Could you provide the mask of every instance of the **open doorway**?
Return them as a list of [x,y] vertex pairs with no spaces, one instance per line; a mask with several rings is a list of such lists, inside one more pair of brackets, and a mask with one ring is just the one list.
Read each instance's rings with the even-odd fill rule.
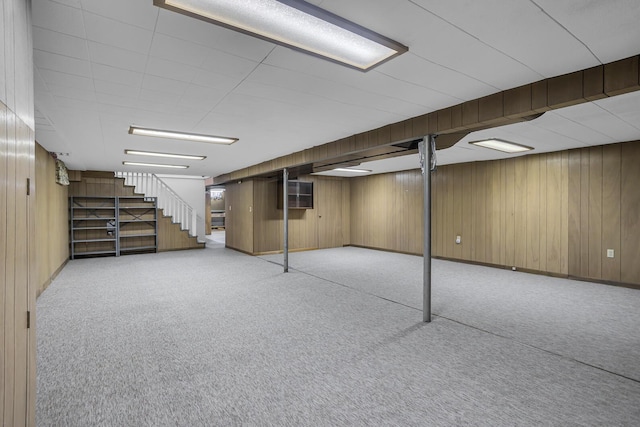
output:
[[207,199],[206,204],[209,208],[207,234],[207,238],[215,243],[225,245],[225,226],[226,222],[225,209],[225,187],[221,185],[207,187],[206,198]]

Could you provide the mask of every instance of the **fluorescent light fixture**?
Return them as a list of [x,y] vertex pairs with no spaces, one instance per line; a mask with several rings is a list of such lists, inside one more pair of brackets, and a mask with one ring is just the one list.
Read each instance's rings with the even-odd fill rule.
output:
[[137,127],[138,126],[130,126],[129,130],[129,134],[145,136],[158,137],[183,140],[194,142],[201,142],[219,144],[224,144],[229,145],[239,140],[235,138],[198,134],[175,131],[154,129]]
[[152,167],[161,168],[166,168],[185,169],[189,167],[190,166],[183,165],[179,165],[159,164],[149,163],[139,162],[135,162],[123,161],[122,163],[123,165],[134,166]]
[[471,144],[507,153],[518,153],[533,150],[533,147],[531,147],[499,139],[486,139],[488,140],[474,141],[468,142]]
[[154,0],[154,5],[234,30],[360,70],[365,71],[409,50],[406,46],[309,3],[300,0]]
[[369,170],[361,169],[341,168],[337,168],[332,170],[333,171],[338,172],[342,172],[361,173],[370,173],[373,171]]
[[137,155],[157,157],[172,158],[192,160],[202,160],[206,158],[206,156],[198,156],[192,155],[176,154],[155,152],[143,151],[126,149],[124,152],[129,155]]

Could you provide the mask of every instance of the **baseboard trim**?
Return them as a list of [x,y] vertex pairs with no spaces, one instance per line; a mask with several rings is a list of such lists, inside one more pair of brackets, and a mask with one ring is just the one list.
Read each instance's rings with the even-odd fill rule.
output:
[[48,287],[52,282],[59,274],[62,270],[67,264],[70,258],[66,258],[64,262],[59,266],[47,280],[39,286],[36,292],[36,298],[38,298]]

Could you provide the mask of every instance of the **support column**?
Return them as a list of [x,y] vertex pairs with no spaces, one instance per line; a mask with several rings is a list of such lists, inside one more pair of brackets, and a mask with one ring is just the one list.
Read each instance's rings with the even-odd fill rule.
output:
[[432,147],[435,147],[435,135],[429,135],[422,140],[419,144],[420,160],[423,177],[423,222],[424,226],[423,241],[423,322],[431,322],[431,171]]
[[283,264],[285,273],[288,272],[288,169],[284,167],[283,172],[283,228],[284,232],[283,239],[283,249],[284,259]]

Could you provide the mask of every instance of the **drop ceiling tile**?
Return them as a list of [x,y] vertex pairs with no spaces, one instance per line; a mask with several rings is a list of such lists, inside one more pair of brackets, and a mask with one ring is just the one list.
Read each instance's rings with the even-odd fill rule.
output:
[[257,67],[259,63],[220,51],[208,49],[200,68],[209,71],[228,76],[241,79],[247,76]]
[[48,84],[49,91],[56,97],[67,98],[83,101],[90,102],[96,102],[95,92],[92,88],[88,90],[76,88],[71,88],[68,86],[62,86],[54,84]]
[[86,42],[84,39],[67,35],[38,27],[33,27],[33,48],[40,50],[61,55],[84,60],[89,60],[89,56]]
[[98,110],[103,111],[105,106],[108,108],[113,108],[113,106],[120,107],[130,108],[132,110],[128,112],[131,114],[138,105],[137,97],[128,97],[113,93],[105,93],[101,92],[95,94],[99,104]]
[[150,52],[150,55],[154,57],[181,63],[199,68],[204,61],[204,57],[208,55],[209,49],[198,44],[182,40],[162,34],[156,33],[154,37]]
[[153,36],[153,32],[139,27],[127,24],[87,12],[84,12],[84,17],[87,35],[88,40],[120,48],[126,47],[127,50],[147,54],[150,48]]
[[481,2],[444,2],[433,0],[414,0],[418,4],[486,44],[524,64],[546,78],[597,65],[598,62],[585,46],[565,29],[537,7],[534,2],[522,1],[489,0]]
[[152,1],[111,0],[107,1],[101,0],[82,0],[82,8],[88,12],[141,28],[153,31],[156,23],[159,8],[153,5]]
[[595,103],[600,107],[623,120],[627,123],[637,128],[640,128],[640,91],[638,91],[596,101]]
[[92,79],[84,77],[51,70],[42,69],[38,72],[47,85],[54,85],[65,86],[71,89],[77,89],[91,91],[93,90],[93,83]]
[[230,91],[240,83],[243,79],[236,77],[232,77],[201,69],[198,69],[191,83],[196,85],[219,89],[221,90]]
[[82,15],[82,11],[76,8],[67,6],[54,1],[41,0],[33,2],[32,13],[32,23],[34,26],[69,35],[76,37],[85,37],[84,24]]
[[142,85],[143,89],[147,89],[161,92],[165,92],[178,95],[182,95],[185,91],[188,85],[186,82],[180,81],[154,76],[149,75],[145,75],[143,81]]
[[258,62],[262,60],[274,47],[272,43],[206,22],[166,10],[161,10],[156,29],[157,33],[162,34],[185,41],[191,42]]
[[535,120],[532,124],[560,135],[577,141],[585,145],[594,145],[614,142],[611,138],[603,134],[593,130],[582,124],[574,122],[565,118],[551,111],[546,113],[541,117]]
[[171,93],[164,91],[159,91],[147,89],[143,88],[140,92],[139,99],[142,101],[149,101],[153,103],[157,103],[166,104],[172,106],[178,103],[179,99],[180,101],[181,94]]
[[637,0],[609,1],[579,1],[575,2],[551,0],[536,0],[539,5],[570,31],[596,55],[603,64],[639,54],[638,41],[640,37],[640,8]]
[[393,77],[397,79],[436,91],[450,96],[462,101],[470,100],[494,93],[497,90],[483,82],[458,72],[446,68],[417,56],[409,52],[401,56],[380,66],[377,70],[382,73]]
[[132,98],[133,99],[137,98],[139,90],[138,88],[123,84],[114,82],[95,79],[94,82],[95,92],[98,94],[108,94],[116,96]]
[[183,104],[206,108],[210,109],[220,102],[228,92],[217,88],[207,87],[191,84],[186,89],[184,94],[180,99],[180,104]]
[[153,57],[149,57],[149,58],[146,68],[146,74],[182,81],[188,83],[192,81],[199,69],[178,62],[170,61]]
[[139,72],[144,72],[146,67],[147,57],[146,55],[116,47],[89,41],[88,43],[90,55],[92,62],[117,68]]
[[41,69],[45,69],[62,72],[63,73],[77,75],[90,78],[91,76],[91,65],[89,61],[82,60],[48,52],[34,49],[34,62],[35,66]]
[[133,87],[138,87],[142,84],[143,74],[138,72],[122,69],[100,64],[93,64],[92,68],[93,70],[93,75],[95,79],[127,85]]

